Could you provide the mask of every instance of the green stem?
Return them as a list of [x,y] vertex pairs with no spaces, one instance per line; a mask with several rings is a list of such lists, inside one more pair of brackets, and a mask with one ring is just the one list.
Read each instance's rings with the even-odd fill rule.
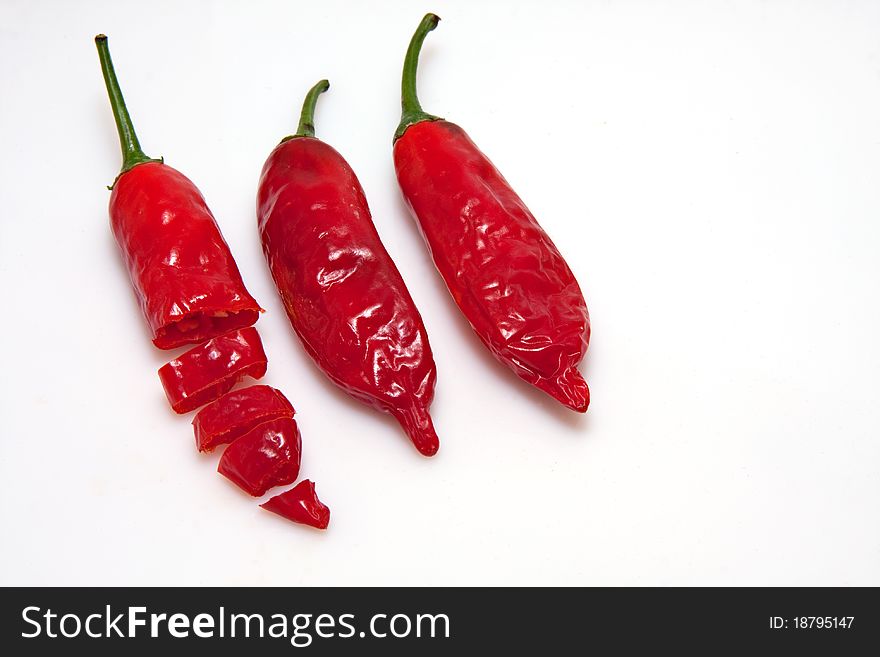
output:
[[115,72],[110,54],[106,35],[100,34],[95,37],[95,41],[98,51],[104,78],[119,136],[123,159],[120,175],[141,163],[150,162],[161,162],[161,159],[157,160],[149,157],[142,151],[123,97]]
[[406,53],[402,75],[401,98],[402,114],[400,123],[394,135],[394,141],[400,138],[409,126],[418,122],[439,120],[439,117],[424,112],[418,100],[416,79],[419,56],[424,40],[428,33],[435,29],[440,20],[436,14],[428,13],[421,21],[411,40]]
[[301,137],[315,137],[314,117],[317,101],[320,95],[329,89],[329,83],[326,79],[320,81],[311,88],[304,99],[297,131],[294,135],[285,139]]

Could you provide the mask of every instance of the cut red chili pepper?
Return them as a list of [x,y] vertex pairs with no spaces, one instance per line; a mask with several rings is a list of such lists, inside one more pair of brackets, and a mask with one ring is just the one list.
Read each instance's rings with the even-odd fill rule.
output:
[[259,497],[271,488],[293,483],[298,476],[301,457],[301,438],[296,421],[291,418],[279,418],[258,425],[250,431],[237,439],[226,448],[219,462],[218,471],[252,496]]
[[149,325],[154,344],[162,350],[199,342],[233,330],[252,325],[258,318],[260,307],[244,286],[239,270],[213,216],[200,192],[186,176],[157,159],[148,158],[142,151],[116,77],[105,36],[100,35],[95,38],[121,144],[123,157],[122,170],[114,183],[110,200],[111,227],[125,263],[140,306]]
[[436,371],[425,327],[403,280],[377,234],[362,187],[352,169],[335,149],[314,137],[313,115],[318,96],[330,86],[323,80],[308,93],[303,106],[298,132],[275,148],[263,168],[258,193],[258,218],[264,252],[291,323],[310,356],[333,381],[351,395],[397,418],[420,453],[431,457],[440,446],[428,410],[434,391]]
[[501,174],[460,127],[423,111],[416,94],[416,73],[419,53],[426,34],[435,28],[440,18],[430,13],[422,21],[410,43],[404,64],[402,87],[402,118],[394,139],[395,170],[404,197],[418,223],[436,266],[454,299],[483,343],[520,377],[577,412],[587,411],[590,390],[577,368],[586,351],[590,335],[589,313],[578,283],[559,251]]
[[240,380],[246,376],[258,379],[266,374],[267,360],[259,334],[255,328],[248,327],[212,339],[188,351],[164,365],[158,372],[167,397],[174,411],[178,413],[186,413],[212,401],[230,390]]
[[295,410],[285,396],[278,390],[266,385],[254,385],[244,389],[228,392],[200,410],[193,420],[194,431],[197,447],[200,452],[210,452],[218,446],[232,442],[262,422],[283,417],[294,418]]
[[313,482],[307,479],[302,481],[290,490],[272,498],[260,506],[265,509],[297,523],[305,524],[322,530],[327,528],[330,518],[330,509],[318,499]]

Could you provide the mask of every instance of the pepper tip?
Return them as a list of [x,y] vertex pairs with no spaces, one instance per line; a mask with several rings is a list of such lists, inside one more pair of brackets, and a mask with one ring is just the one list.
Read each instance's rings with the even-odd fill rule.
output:
[[415,445],[420,454],[426,457],[431,457],[435,455],[439,450],[439,440],[435,439],[430,441]]
[[538,385],[554,398],[568,408],[579,413],[586,413],[590,403],[590,391],[588,385],[576,367],[572,367],[556,379],[548,387]]
[[438,437],[427,409],[420,406],[415,406],[408,409],[395,411],[393,414],[404,429],[413,444],[421,455],[432,458],[438,451],[440,446]]

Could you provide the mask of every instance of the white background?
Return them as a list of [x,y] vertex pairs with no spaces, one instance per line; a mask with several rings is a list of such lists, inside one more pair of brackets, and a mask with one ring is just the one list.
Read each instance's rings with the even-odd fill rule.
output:
[[[869,2],[238,2],[2,2],[0,6],[0,256],[3,368],[0,402],[0,584],[225,584],[242,585],[429,584],[880,584],[880,259],[880,4]],[[283,389],[296,406],[304,442],[303,473],[333,510],[329,532],[315,532],[273,517],[215,472],[216,456],[197,455],[188,420],[170,412],[154,371],[170,356],[152,347],[108,227],[107,191],[121,160],[92,38],[105,31],[144,150],[191,176],[208,199],[253,294],[268,311],[258,323],[271,361],[265,382]],[[443,445],[434,459],[420,458],[393,421],[344,396],[311,364],[287,322],[261,255],[253,199],[260,167],[278,139],[293,132],[304,92],[322,76],[333,84],[317,108],[317,134],[342,152],[360,176],[382,238],[403,273],[428,327],[440,375],[433,414]],[[428,9],[445,19],[427,39],[419,78],[424,108],[462,124],[511,181],[567,257],[585,292],[593,319],[593,341],[582,369],[594,394],[588,415],[578,417],[522,383],[487,354],[449,298],[399,197],[391,160],[391,138],[399,117],[399,73],[409,36]]]

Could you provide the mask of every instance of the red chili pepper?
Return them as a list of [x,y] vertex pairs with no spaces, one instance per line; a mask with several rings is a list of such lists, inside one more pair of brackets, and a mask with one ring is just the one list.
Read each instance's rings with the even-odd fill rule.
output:
[[357,398],[397,418],[416,447],[425,456],[434,455],[440,445],[428,412],[436,380],[436,370],[423,322],[401,276],[377,234],[362,187],[350,166],[335,149],[314,137],[313,115],[318,96],[330,86],[323,80],[307,93],[297,134],[283,140],[270,155],[262,171],[257,202],[259,224],[265,256],[291,322],[310,356],[335,383]]
[[245,288],[233,257],[205,200],[193,183],[180,172],[143,154],[116,78],[105,35],[98,35],[95,40],[122,147],[123,167],[112,188],[110,212],[112,230],[126,264],[140,306],[150,327],[154,344],[161,349],[170,349],[184,344],[197,343],[232,330],[252,325],[262,310]]
[[282,417],[294,417],[295,411],[292,405],[280,391],[267,385],[254,385],[249,387],[227,393],[203,408],[194,418],[193,425],[197,447],[200,452],[211,452],[219,445],[230,443],[263,422]]
[[294,483],[299,473],[301,454],[301,437],[296,421],[291,418],[278,418],[258,425],[250,431],[240,437],[228,446],[221,457],[218,467],[219,472],[254,497],[263,496],[270,488]]
[[318,499],[313,482],[307,479],[299,483],[292,489],[272,498],[260,506],[269,511],[295,522],[308,525],[322,530],[327,528],[330,518],[330,509]]
[[460,127],[423,111],[416,95],[416,72],[420,50],[426,34],[435,28],[440,18],[430,13],[422,20],[409,45],[403,70],[401,122],[395,135],[394,159],[399,185],[426,241],[434,261],[456,303],[484,344],[519,376],[577,412],[585,412],[589,403],[589,388],[577,368],[587,348],[590,335],[589,313],[577,281],[558,250],[505,179]]
[[212,339],[188,351],[164,365],[158,372],[167,397],[174,411],[181,414],[195,409],[214,400],[231,389],[240,380],[246,376],[258,379],[265,375],[267,367],[267,359],[257,330],[251,326]]

